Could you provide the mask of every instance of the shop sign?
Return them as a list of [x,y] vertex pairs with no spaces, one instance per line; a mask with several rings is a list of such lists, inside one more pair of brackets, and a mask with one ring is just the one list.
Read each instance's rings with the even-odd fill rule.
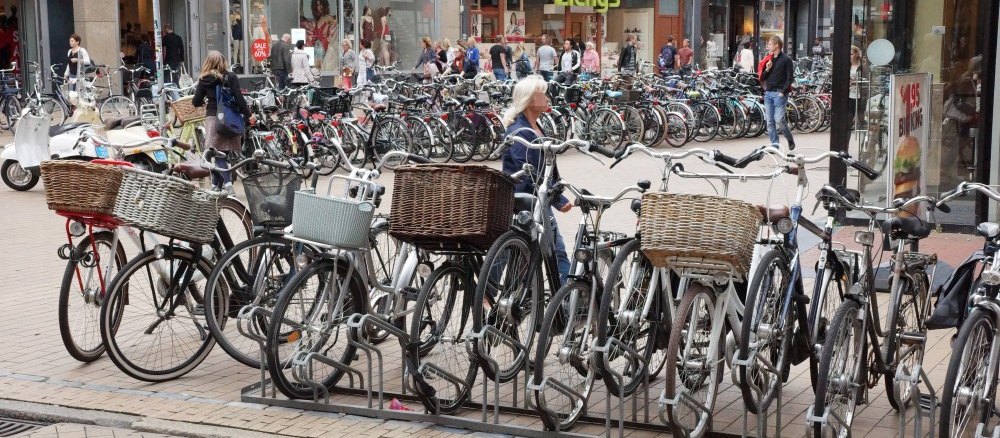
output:
[[929,148],[930,104],[931,74],[898,74],[891,76],[890,85],[891,94],[889,105],[889,140],[890,144],[888,170],[892,178],[887,199],[904,198],[911,198],[919,195],[926,191],[926,181],[925,172],[926,158]]
[[261,37],[260,39],[256,39],[252,42],[251,51],[251,55],[257,62],[261,62],[268,57],[269,53],[269,42]]
[[593,8],[595,12],[605,12],[610,8],[618,8],[621,4],[621,0],[554,0],[554,4],[558,6],[576,6]]

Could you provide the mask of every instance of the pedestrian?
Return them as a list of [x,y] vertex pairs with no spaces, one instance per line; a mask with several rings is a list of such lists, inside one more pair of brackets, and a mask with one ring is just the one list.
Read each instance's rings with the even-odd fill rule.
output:
[[291,37],[289,33],[285,33],[281,37],[271,48],[269,56],[269,62],[271,71],[276,79],[278,90],[284,89],[289,84],[289,71],[291,67],[291,55],[293,47],[290,45]]
[[857,129],[856,122],[861,119],[858,116],[859,101],[861,96],[859,83],[865,76],[862,54],[861,49],[857,46],[851,45],[851,57],[849,99],[849,106],[851,114],[852,128]]
[[629,34],[626,39],[626,41],[620,53],[617,65],[619,72],[628,73],[635,73],[637,70],[637,55],[636,38],[635,34]]
[[676,63],[683,73],[690,73],[693,69],[693,64],[694,52],[690,45],[690,40],[686,38],[682,40],[682,47],[677,52],[676,59],[677,57]]
[[164,55],[163,61],[170,70],[169,82],[176,84],[178,83],[182,65],[185,59],[185,50],[184,43],[181,37],[174,32],[170,24],[164,25],[164,35],[162,40],[162,44]]
[[87,51],[81,45],[82,40],[79,35],[74,33],[69,38],[69,42],[70,48],[67,54],[67,65],[64,74],[64,78],[67,82],[69,91],[77,91],[77,78],[85,73],[84,69],[91,64],[91,60]]
[[481,55],[474,37],[470,37],[466,42],[468,48],[466,51],[464,65],[464,72],[463,74],[466,79],[473,79],[478,75],[480,66],[480,59]]
[[[206,114],[204,125],[206,136],[206,146],[213,148],[220,152],[215,158],[216,164],[220,169],[227,169],[229,165],[226,152],[239,151],[242,146],[242,140],[240,136],[227,136],[219,132],[217,128],[218,120],[216,115],[219,111],[216,94],[219,87],[226,87],[232,95],[241,115],[252,124],[251,114],[242,94],[240,82],[238,76],[230,70],[228,63],[221,53],[213,50],[209,52],[203,63],[201,73],[194,94],[192,102],[194,107],[205,106]],[[219,176],[213,172],[212,177],[213,190],[221,189],[231,194],[233,192],[231,173],[224,170]]]
[[600,78],[600,56],[596,50],[594,42],[587,41],[585,45],[586,49],[583,55],[580,80],[584,80],[584,81],[596,78]]
[[141,74],[140,77],[147,78],[156,74],[156,66],[155,53],[150,43],[150,37],[146,34],[142,34],[140,37],[140,42],[136,50],[137,63],[146,69],[147,71]]
[[353,50],[351,41],[348,39],[343,39],[341,43],[342,52],[340,56],[341,74],[343,78],[342,83],[344,89],[350,89],[355,81],[354,78],[358,64],[358,59],[357,55]]
[[513,56],[514,64],[514,70],[518,79],[523,79],[531,75],[532,75],[531,62],[529,58],[523,42],[518,42]]
[[450,65],[450,73],[459,75],[463,74],[466,54],[466,50],[463,50],[461,41],[459,41],[459,47],[456,48],[454,58]]
[[794,79],[794,65],[789,56],[782,52],[783,43],[780,37],[774,35],[769,38],[767,44],[769,55],[759,74],[764,90],[765,114],[769,139],[772,144],[779,143],[778,128],[783,133],[788,143],[788,150],[794,150],[795,144],[786,119],[787,94]]
[[449,65],[448,57],[448,53],[444,46],[443,41],[435,42],[435,50],[437,54],[437,67],[439,73],[444,73]]
[[677,50],[675,46],[675,40],[673,35],[668,35],[666,44],[661,49],[658,58],[658,67],[661,75],[668,76],[676,73],[676,58]]
[[419,75],[426,81],[433,77],[436,73],[437,59],[437,55],[433,48],[433,41],[428,37],[423,37],[422,42],[422,50],[420,55],[414,68],[414,74]]
[[510,71],[510,58],[509,60],[506,44],[506,39],[502,34],[492,48],[490,48],[489,55],[490,53],[491,68],[494,76],[497,81],[504,81],[508,79],[508,75]]
[[290,58],[291,66],[291,75],[290,80],[292,86],[303,86],[311,83],[314,79],[312,71],[312,67],[309,60],[309,56],[304,50],[305,43],[302,39],[296,42],[295,48],[291,54]]
[[[512,102],[504,114],[502,122],[506,127],[506,135],[513,137],[519,137],[528,141],[533,141],[543,135],[537,123],[538,117],[550,107],[547,95],[548,84],[540,75],[531,75],[515,84],[512,94]],[[534,166],[533,172],[541,172],[544,168],[543,155],[540,151],[527,148],[516,142],[504,150],[502,157],[502,171],[509,175],[522,170],[526,163]],[[565,283],[570,267],[570,263],[566,250],[565,244],[552,211],[553,207],[561,212],[568,212],[573,206],[563,194],[553,197],[547,216],[550,221],[558,267],[561,282]],[[542,178],[538,175],[532,175],[521,179],[515,184],[515,191],[519,193],[536,194],[535,182]],[[560,180],[558,168],[553,174],[553,182]]]
[[454,61],[456,54],[457,48],[453,46],[448,38],[442,38],[440,43],[446,54],[444,66],[447,68],[441,71],[449,70]]
[[372,42],[368,40],[361,40],[361,50],[358,57],[357,84],[360,87],[365,85],[366,83],[375,81],[376,79],[373,66],[374,66],[376,58],[372,49]]
[[814,46],[812,48],[812,53],[815,58],[823,58],[825,49],[820,38],[815,38],[814,42]]
[[750,73],[754,72],[754,68],[755,62],[753,50],[751,49],[750,42],[745,42],[737,55],[736,63],[735,64],[740,66],[741,70]]
[[559,67],[559,74],[556,81],[564,85],[572,85],[575,81],[581,64],[580,53],[572,49],[574,43],[570,38],[563,41],[563,52],[560,56]]
[[547,81],[551,81],[553,77],[553,72],[555,65],[557,54],[555,49],[550,44],[548,35],[543,34],[541,37],[541,46],[537,49],[536,53],[535,70]]

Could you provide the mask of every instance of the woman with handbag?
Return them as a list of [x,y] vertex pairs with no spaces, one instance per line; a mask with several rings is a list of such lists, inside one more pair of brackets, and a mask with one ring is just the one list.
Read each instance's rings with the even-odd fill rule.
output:
[[[230,71],[228,63],[223,55],[217,51],[210,51],[203,63],[201,73],[193,96],[192,105],[196,107],[206,106],[206,117],[204,121],[204,125],[206,136],[206,147],[214,148],[223,153],[216,155],[216,165],[221,168],[229,168],[227,156],[231,152],[239,152],[242,146],[242,137],[238,135],[231,135],[227,132],[219,132],[225,130],[218,118],[219,114],[225,115],[231,108],[220,108],[218,101],[224,90],[231,96],[239,114],[246,121],[253,122],[250,111],[242,95],[240,81],[236,74]],[[232,193],[232,181],[230,172],[221,172],[221,175],[212,174],[213,190],[221,189]]]
[[371,48],[373,44],[368,40],[361,40],[361,46],[362,48],[358,57],[358,63],[357,84],[359,87],[365,85],[366,83],[374,81],[375,77],[373,69],[375,61],[375,55]]
[[352,49],[352,44],[350,40],[345,39],[341,41],[342,54],[340,60],[340,64],[342,69],[343,83],[343,89],[351,89],[354,81],[355,70],[358,64],[358,58],[356,54]]
[[422,42],[422,52],[414,68],[416,74],[420,74],[422,71],[422,76],[425,81],[427,81],[438,73],[437,68],[437,55],[433,48],[433,41],[428,37],[423,37]]

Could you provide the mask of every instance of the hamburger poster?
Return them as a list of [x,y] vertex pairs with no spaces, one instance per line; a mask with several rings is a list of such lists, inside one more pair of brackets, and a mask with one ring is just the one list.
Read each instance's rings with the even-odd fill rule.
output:
[[[923,194],[926,190],[923,172],[929,145],[930,103],[931,74],[898,74],[892,76],[890,81],[891,97],[889,110],[890,168],[892,179],[888,187],[888,201],[898,198],[909,198]],[[912,211],[915,215],[921,212]]]

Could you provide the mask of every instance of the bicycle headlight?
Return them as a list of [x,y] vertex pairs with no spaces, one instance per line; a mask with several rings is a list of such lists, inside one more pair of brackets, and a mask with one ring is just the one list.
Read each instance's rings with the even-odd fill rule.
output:
[[531,212],[527,211],[522,211],[517,213],[516,218],[515,218],[518,224],[526,226],[532,221],[532,216]]
[[69,230],[70,234],[74,237],[80,237],[86,233],[86,226],[79,222],[74,221],[70,225]]
[[153,254],[156,259],[161,260],[167,256],[167,252],[168,250],[167,246],[160,244],[162,245],[156,245],[153,250]]
[[982,272],[981,277],[981,282],[986,285],[993,286],[1000,285],[1000,273],[995,271],[987,270]]
[[310,260],[304,253],[301,253],[295,256],[295,260],[296,266],[300,269],[304,269],[308,264]]
[[857,231],[854,237],[856,243],[867,246],[872,246],[874,242],[874,233],[867,231]]
[[584,263],[588,262],[591,257],[591,252],[585,249],[576,250],[574,256],[577,262]]
[[794,226],[794,222],[788,217],[783,217],[778,220],[775,225],[775,229],[782,234],[789,234],[793,230]]

